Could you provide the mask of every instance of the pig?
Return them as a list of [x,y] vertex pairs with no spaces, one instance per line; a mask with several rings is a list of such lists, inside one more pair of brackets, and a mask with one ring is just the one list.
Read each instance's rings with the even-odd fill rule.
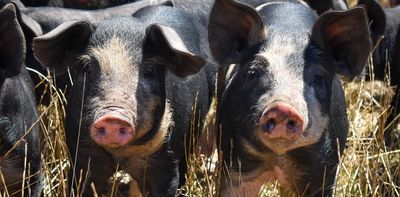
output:
[[[384,80],[387,73],[390,78],[390,85],[398,87],[400,86],[400,30],[400,6],[393,8],[383,8],[379,3],[374,0],[359,0],[358,5],[363,6],[366,8],[367,15],[370,23],[371,38],[375,48],[372,54],[373,72],[376,80]],[[399,120],[394,120],[400,112],[400,89],[396,88],[394,97],[393,98],[391,104],[393,108],[385,124],[385,128],[390,128],[385,130],[385,140],[388,147],[394,148],[399,142],[400,137],[396,128]],[[369,74],[365,79],[370,80]]]
[[10,196],[12,194],[21,196],[23,192],[27,195],[32,196],[38,196],[41,188],[40,179],[41,156],[40,147],[40,137],[38,120],[39,118],[33,93],[32,83],[24,64],[25,48],[26,48],[23,33],[17,19],[16,10],[13,4],[8,4],[0,10],[0,111],[0,172],[4,178],[0,179],[0,193],[7,191]]
[[[49,32],[64,22],[71,20],[87,20],[93,23],[98,23],[109,17],[119,15],[131,15],[136,11],[144,7],[157,4],[169,5],[171,2],[167,0],[159,0],[155,1],[147,0],[138,1],[136,2],[111,8],[89,11],[55,7],[24,7],[18,0],[11,1],[18,7],[17,15],[26,39],[26,45],[31,46],[33,38]],[[37,71],[47,77],[47,71],[35,58],[33,54],[32,47],[27,47],[25,63],[29,67]],[[54,79],[54,83],[66,94],[68,94],[69,88],[73,85],[68,75],[61,75]],[[47,97],[43,97],[44,87],[40,86],[34,90],[38,103],[43,104],[48,104],[50,99]],[[32,72],[31,76],[35,84],[40,83],[42,79],[36,74]]]
[[267,182],[277,180],[283,188],[290,190],[297,196],[331,196],[335,180],[336,169],[339,162],[339,156],[344,150],[349,126],[346,111],[345,97],[340,81],[340,76],[345,76],[351,79],[361,73],[367,61],[371,48],[370,34],[364,9],[359,7],[344,11],[327,11],[319,17],[313,10],[304,4],[291,1],[271,1],[254,8],[233,0],[216,0],[211,12],[208,30],[210,49],[216,61],[223,66],[231,65],[228,70],[217,112],[219,130],[217,136],[221,136],[219,143],[224,169],[221,179],[219,195],[224,196],[256,196],[262,185]]
[[[181,9],[165,6],[149,6],[138,11],[131,17],[112,17],[96,24],[85,21],[70,21],[62,24],[52,31],[33,39],[34,54],[41,64],[53,70],[55,74],[62,74],[68,68],[76,78],[68,99],[66,123],[67,144],[73,157],[74,171],[72,179],[82,170],[85,175],[90,170],[86,183],[94,182],[98,194],[107,194],[107,180],[117,169],[126,171],[133,177],[135,188],[140,188],[140,194],[152,196],[175,196],[180,180],[184,179],[184,169],[178,169],[179,165],[184,166],[185,139],[192,120],[192,106],[197,103],[195,114],[200,114],[199,120],[204,116],[209,105],[213,84],[212,79],[215,75],[216,66],[212,61],[207,42],[206,28],[197,18]],[[83,196],[91,196],[92,192],[87,185],[83,185]]]

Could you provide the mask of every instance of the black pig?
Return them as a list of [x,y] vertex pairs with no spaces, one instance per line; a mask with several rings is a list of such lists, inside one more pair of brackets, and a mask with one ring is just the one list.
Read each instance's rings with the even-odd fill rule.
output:
[[[34,53],[40,62],[58,73],[64,72],[68,66],[77,78],[69,96],[66,125],[68,145],[73,156],[77,151],[75,171],[79,172],[82,168],[86,172],[88,164],[91,172],[88,183],[94,182],[98,193],[107,194],[107,180],[115,171],[117,166],[130,174],[137,182],[144,195],[157,196],[174,196],[178,186],[179,178],[185,175],[178,173],[178,164],[184,152],[183,136],[187,133],[191,120],[192,105],[197,101],[200,115],[204,116],[209,104],[210,90],[214,82],[207,83],[215,74],[215,66],[208,63],[208,47],[205,26],[196,18],[180,9],[164,6],[142,8],[131,17],[112,17],[96,25],[85,21],[73,21],[64,23],[49,33],[34,39]],[[90,195],[91,191],[87,187],[83,195]]]
[[220,147],[226,169],[221,180],[220,195],[225,196],[256,196],[264,182],[278,180],[281,186],[289,189],[299,196],[331,196],[338,162],[338,153],[342,153],[345,146],[348,129],[348,124],[343,89],[340,82],[340,75],[352,78],[362,71],[367,60],[371,47],[368,23],[363,9],[358,7],[347,11],[337,11],[327,12],[318,17],[314,11],[303,4],[290,1],[275,1],[267,2],[256,9],[232,0],[217,0],[212,10],[208,29],[210,46],[213,56],[221,65],[234,64],[228,73],[224,91],[218,107],[218,116],[221,129],[217,136],[222,136]]
[[[38,120],[38,113],[36,109],[36,104],[33,92],[32,83],[24,64],[25,52],[25,42],[22,30],[18,23],[15,8],[13,4],[9,4],[0,10],[0,146],[0,169],[5,181],[5,184],[0,178],[0,191],[3,195],[5,190],[4,185],[6,185],[8,194],[21,195],[22,190],[26,195],[37,196],[40,192],[40,168],[41,164],[40,149],[39,127]],[[25,175],[26,180],[23,179]],[[27,162],[25,163],[25,157]],[[31,175],[33,176],[27,179]]]
[[[156,4],[170,4],[170,1],[166,0],[159,0],[156,2],[149,0],[136,1],[137,2],[110,8],[95,10],[81,10],[64,8],[54,7],[24,7],[19,1],[15,0],[13,2],[17,7],[17,18],[21,25],[25,38],[27,47],[25,63],[29,67],[46,76],[47,74],[46,68],[43,68],[36,60],[33,55],[32,48],[32,42],[33,38],[49,32],[64,22],[72,20],[86,20],[94,24],[101,22],[105,19],[112,16],[129,16],[138,10],[144,7]],[[68,75],[60,75],[55,78],[55,83],[60,89],[64,91],[66,86],[70,87],[71,85],[70,79]],[[44,97],[44,100],[41,100],[44,91],[44,87],[40,86],[35,91],[37,100],[44,105],[49,102],[47,97]],[[38,84],[42,79],[35,73],[31,73],[34,84]]]
[[[366,7],[367,15],[371,24],[370,26],[371,36],[374,45],[376,45],[375,49],[372,54],[373,66],[373,73],[376,80],[384,80],[387,74],[390,78],[390,85],[397,86],[391,105],[393,109],[386,122],[384,126],[390,128],[385,130],[385,135],[386,145],[393,148],[398,144],[400,136],[398,130],[396,129],[399,122],[399,120],[394,120],[400,112],[400,33],[400,6],[393,8],[383,8],[379,3],[374,0],[360,0],[357,4]],[[369,79],[369,76],[365,76]]]

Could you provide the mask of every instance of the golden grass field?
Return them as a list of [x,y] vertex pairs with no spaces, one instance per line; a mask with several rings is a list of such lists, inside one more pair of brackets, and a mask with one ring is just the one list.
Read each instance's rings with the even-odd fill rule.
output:
[[[337,174],[337,180],[334,192],[335,196],[400,196],[400,145],[390,150],[385,147],[383,136],[384,130],[384,123],[391,108],[390,103],[394,88],[389,86],[388,82],[374,81],[357,81],[351,82],[343,80],[346,96],[350,125],[347,146],[341,158]],[[43,94],[51,94],[51,101],[48,106],[40,105],[39,110],[43,115],[40,123],[42,131],[42,140],[44,196],[48,197],[67,196],[69,190],[67,178],[68,171],[71,166],[69,153],[65,143],[65,132],[64,128],[65,110],[67,102],[62,92],[52,85],[52,81],[44,78],[42,83],[37,86],[45,86],[47,91]],[[215,161],[218,156],[214,154],[214,161],[196,152],[188,157],[188,166],[187,183],[180,189],[180,193],[189,196],[215,196],[218,186],[219,173],[221,169]],[[279,193],[279,184],[266,184],[260,192],[260,196],[277,196],[286,194]],[[120,180],[122,176],[118,176],[113,180]],[[10,194],[2,193],[0,196],[7,196]],[[84,181],[78,175],[77,180]],[[354,0],[349,3],[354,6]],[[71,196],[77,196],[75,191]],[[399,135],[399,130],[394,131]],[[118,192],[112,192],[117,196]]]

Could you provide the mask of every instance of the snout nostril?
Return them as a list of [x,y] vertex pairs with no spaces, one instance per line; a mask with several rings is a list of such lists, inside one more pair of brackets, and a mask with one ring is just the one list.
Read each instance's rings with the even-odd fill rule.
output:
[[294,132],[296,132],[298,130],[297,126],[297,122],[294,120],[289,120],[287,124],[287,126],[289,130],[289,131]]
[[275,128],[276,124],[276,120],[272,118],[268,120],[267,121],[264,126],[263,130],[267,132],[270,132]]
[[124,128],[120,128],[119,131],[121,135],[125,135],[126,133],[126,129]]
[[106,134],[106,129],[104,127],[100,127],[97,131],[97,134],[101,136],[105,136]]

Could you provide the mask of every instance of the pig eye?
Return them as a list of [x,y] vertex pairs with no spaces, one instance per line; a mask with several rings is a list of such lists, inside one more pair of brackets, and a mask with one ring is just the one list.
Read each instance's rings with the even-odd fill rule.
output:
[[144,72],[144,77],[147,78],[153,78],[155,75],[155,69],[153,68],[149,68],[151,69],[146,69]]
[[251,80],[258,78],[260,74],[260,72],[256,70],[249,70],[248,73],[248,79]]

